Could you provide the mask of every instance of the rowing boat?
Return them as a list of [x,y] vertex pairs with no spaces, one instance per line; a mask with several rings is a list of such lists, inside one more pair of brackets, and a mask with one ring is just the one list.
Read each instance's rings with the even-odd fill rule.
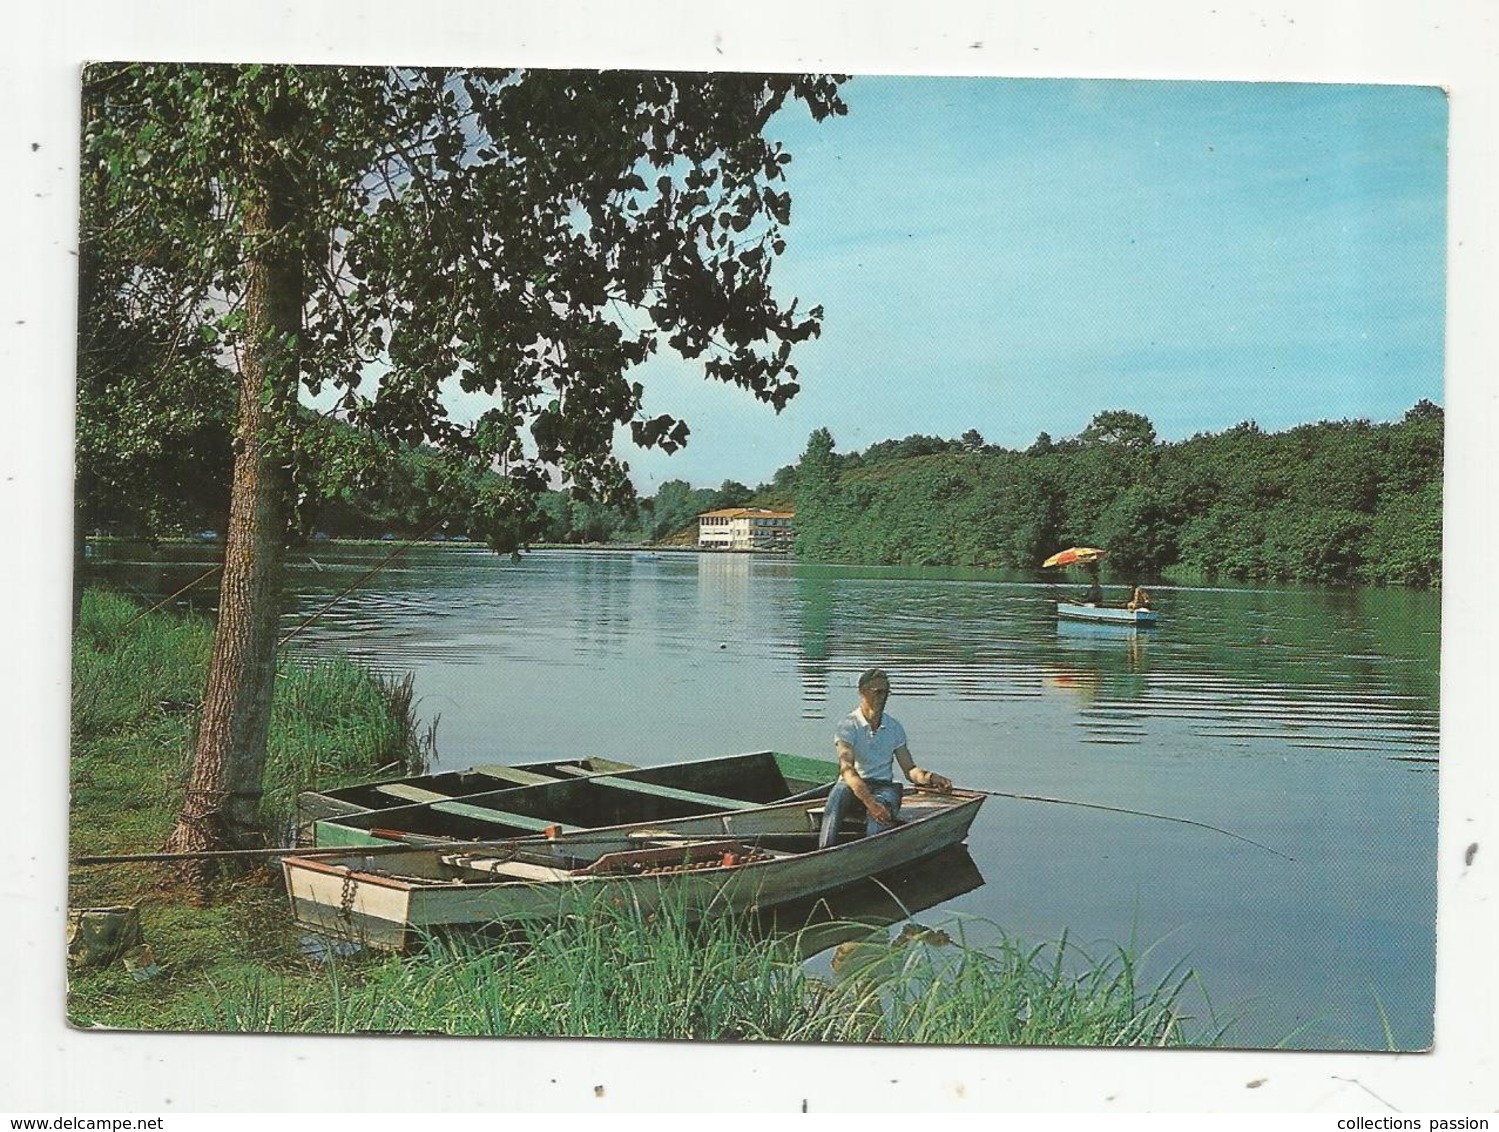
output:
[[1156,625],[1160,615],[1148,609],[1130,609],[1120,606],[1106,606],[1060,601],[1056,604],[1059,618],[1100,623],[1142,627]]
[[[631,767],[594,759],[555,763],[545,770],[491,767],[481,769],[489,788],[469,789],[477,780],[460,775],[455,782],[447,775],[407,781],[357,797],[320,795],[303,806],[302,842],[320,846],[354,846],[385,843],[394,838],[415,838],[425,842],[484,841],[613,826],[656,822],[723,812],[748,810],[826,788],[839,774],[835,762],[762,751],[648,767]],[[360,801],[392,799],[399,804],[359,808]],[[511,781],[499,781],[504,772],[511,773]],[[339,813],[332,802],[346,807]]]
[[696,915],[763,910],[832,891],[906,863],[921,860],[963,842],[985,796],[955,789],[950,795],[916,791],[902,804],[900,825],[868,836],[852,822],[834,845],[819,849],[817,840],[825,799],[818,797],[665,820],[479,844],[438,844],[383,851],[351,848],[341,853],[288,856],[282,864],[295,918],[305,928],[383,949],[402,950],[436,932],[551,920],[585,911],[600,899],[650,912],[664,906],[679,906]]

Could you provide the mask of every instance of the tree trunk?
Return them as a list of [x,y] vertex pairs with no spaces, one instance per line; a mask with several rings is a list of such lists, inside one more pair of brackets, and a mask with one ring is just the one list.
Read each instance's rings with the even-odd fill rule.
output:
[[[245,343],[242,351],[234,463],[217,624],[186,797],[167,849],[174,852],[257,847],[265,842],[259,819],[281,608],[281,587],[291,485],[289,431],[293,427],[302,303],[302,266],[294,235],[290,183],[279,160],[270,158],[255,166],[257,190],[244,208],[246,258]],[[208,877],[207,865],[185,869],[187,879],[200,884]]]

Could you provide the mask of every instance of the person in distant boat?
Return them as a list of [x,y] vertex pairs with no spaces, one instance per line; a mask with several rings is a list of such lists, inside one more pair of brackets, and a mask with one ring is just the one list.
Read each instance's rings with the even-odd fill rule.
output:
[[872,668],[858,678],[859,706],[838,724],[833,738],[841,775],[828,795],[819,836],[819,849],[835,843],[842,819],[852,800],[862,805],[867,816],[866,833],[871,835],[897,825],[904,787],[893,779],[893,767],[898,763],[907,780],[915,785],[946,793],[952,788],[949,778],[915,765],[903,726],[884,710],[890,691],[889,677],[882,669]]
[[1149,594],[1137,584],[1133,588],[1132,597],[1125,607],[1129,610],[1148,610],[1150,602]]
[[1092,606],[1102,606],[1104,602],[1103,593],[1098,576],[1095,572],[1091,578],[1091,583],[1083,599],[1084,604]]

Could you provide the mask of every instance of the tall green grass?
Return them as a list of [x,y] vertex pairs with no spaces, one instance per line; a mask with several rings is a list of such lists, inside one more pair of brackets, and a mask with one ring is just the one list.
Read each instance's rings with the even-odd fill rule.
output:
[[[73,653],[72,718],[72,786],[75,847],[91,851],[148,849],[159,846],[170,830],[185,782],[212,642],[212,623],[197,614],[147,613],[121,595],[93,589],[85,593]],[[297,793],[315,787],[327,788],[371,777],[375,772],[416,773],[424,769],[431,742],[417,735],[411,681],[386,681],[343,659],[304,664],[285,658],[278,664],[260,820],[275,843],[293,818]]]
[[906,1042],[1038,1046],[1171,1046],[1187,1044],[1181,999],[1193,975],[1177,966],[1148,984],[1140,979],[1139,956],[1119,946],[1099,960],[1063,940],[1031,948],[1000,933],[998,941],[979,948],[959,941],[950,947],[873,948],[858,973],[839,987],[842,994],[862,993],[876,1027],[868,1036]]
[[[106,590],[85,593],[73,649],[70,842],[74,854],[158,851],[167,838],[181,804],[212,641],[212,623],[197,615],[146,613],[136,603]],[[222,878],[205,906],[174,895],[160,866],[142,864],[71,870],[68,902],[75,907],[136,903],[163,977],[139,983],[119,966],[73,972],[69,982],[69,1017],[77,1024],[149,1029],[191,1029],[196,1022],[183,1005],[209,979],[278,979],[298,969],[297,942],[274,870]],[[272,842],[288,827],[298,791],[422,769],[431,744],[415,732],[411,682],[384,682],[345,661],[309,665],[286,662],[279,668],[260,818]]]
[[271,829],[282,829],[293,817],[297,793],[312,788],[327,789],[370,778],[375,774],[402,775],[424,772],[431,749],[431,735],[420,736],[414,710],[413,679],[387,680],[340,657],[309,665],[283,664],[278,668],[261,810],[263,822]]
[[1139,982],[1135,957],[1122,951],[1099,965],[1066,944],[1031,949],[1011,940],[980,948],[932,932],[895,938],[869,930],[831,977],[816,976],[801,959],[795,938],[763,936],[745,916],[695,920],[678,909],[649,914],[600,903],[590,913],[526,927],[509,942],[483,944],[470,939],[435,940],[414,956],[330,962],[317,986],[300,978],[256,976],[214,986],[194,1001],[196,1025],[213,1030],[332,1033],[393,1032],[522,1037],[549,1036],[720,1041],[859,1042],[1073,1046],[1181,1046],[1194,1042],[1179,1004],[1189,976],[1177,971],[1147,986]]

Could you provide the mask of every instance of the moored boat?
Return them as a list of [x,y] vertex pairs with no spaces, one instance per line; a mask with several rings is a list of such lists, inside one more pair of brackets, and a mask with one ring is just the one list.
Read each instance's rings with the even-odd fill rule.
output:
[[[323,846],[379,844],[398,837],[433,842],[494,840],[528,836],[552,830],[560,832],[659,821],[754,808],[825,788],[838,776],[835,762],[762,751],[648,767],[627,767],[594,759],[552,764],[547,770],[483,767],[487,777],[510,772],[513,782],[494,781],[489,789],[457,790],[471,784],[469,778],[445,784],[443,775],[403,782],[396,791],[379,795],[402,804],[314,813],[311,804],[304,808],[303,842]],[[353,801],[342,798],[334,800],[352,807]]]
[[1130,609],[1120,606],[1092,605],[1059,600],[1057,604],[1057,615],[1063,619],[1130,626],[1152,626],[1159,622],[1159,614],[1147,609]]
[[342,853],[288,856],[282,863],[296,921],[305,927],[376,947],[399,950],[434,932],[552,919],[586,910],[599,898],[633,905],[648,912],[672,900],[695,914],[766,909],[828,892],[961,844],[984,799],[983,794],[958,790],[946,795],[916,791],[902,805],[900,825],[868,836],[853,822],[834,845],[821,849],[816,845],[824,798],[817,797],[716,813],[483,844],[349,850]]

